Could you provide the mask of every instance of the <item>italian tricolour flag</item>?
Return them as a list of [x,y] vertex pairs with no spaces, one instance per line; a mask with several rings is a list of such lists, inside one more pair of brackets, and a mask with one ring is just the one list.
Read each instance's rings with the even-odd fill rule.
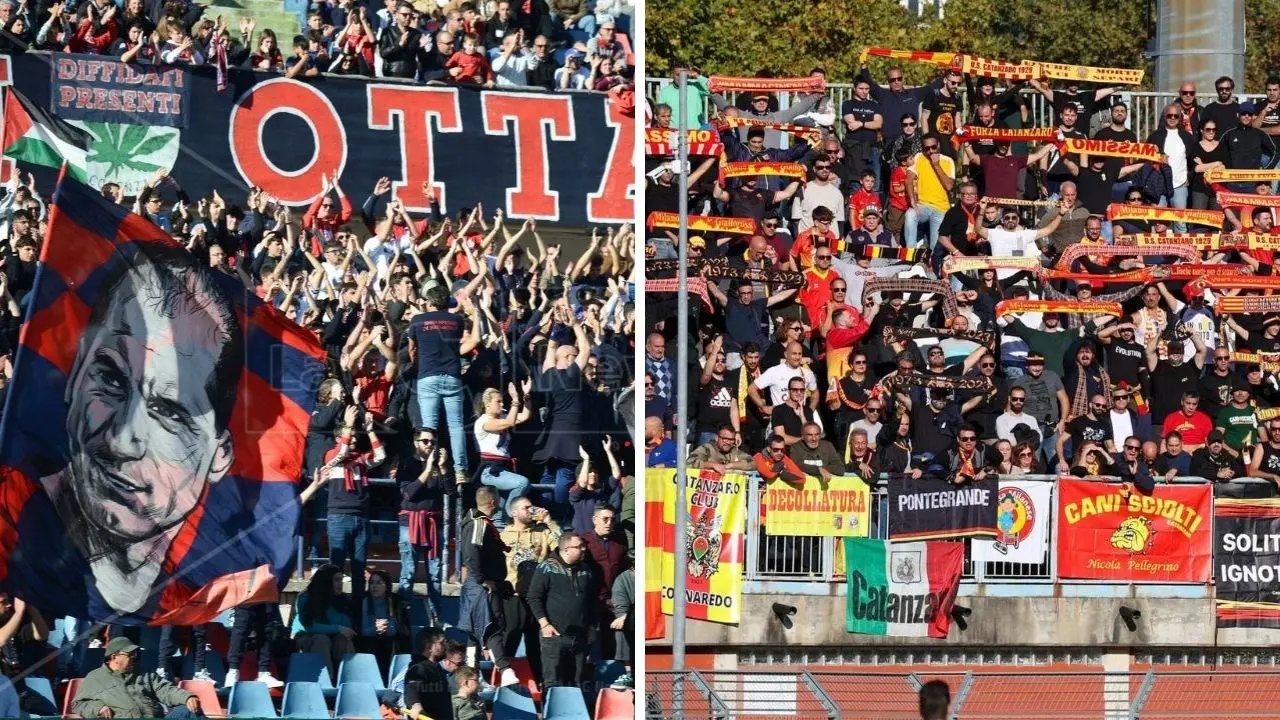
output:
[[952,610],[962,571],[963,543],[947,541],[892,543],[883,540],[860,538],[845,538],[847,590],[847,631],[853,633],[896,636],[945,638],[949,631]]
[[65,163],[71,176],[83,181],[85,177],[86,158],[92,141],[91,135],[37,106],[11,86],[5,88],[3,143],[3,155],[27,163],[55,168],[59,168]]

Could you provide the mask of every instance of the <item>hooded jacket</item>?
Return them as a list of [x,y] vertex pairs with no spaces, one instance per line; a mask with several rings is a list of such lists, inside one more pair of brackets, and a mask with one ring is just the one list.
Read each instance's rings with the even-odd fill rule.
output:
[[598,598],[595,575],[584,560],[571,566],[564,563],[558,551],[538,565],[530,584],[527,601],[536,620],[545,618],[562,634],[581,634],[594,625]]

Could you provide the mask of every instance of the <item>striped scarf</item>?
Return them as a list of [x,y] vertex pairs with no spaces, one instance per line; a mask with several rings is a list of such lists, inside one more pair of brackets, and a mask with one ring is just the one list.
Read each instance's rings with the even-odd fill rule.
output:
[[913,293],[925,295],[930,294],[937,295],[942,299],[944,315],[949,321],[959,313],[955,297],[948,282],[943,280],[908,279],[888,278],[873,278],[866,281],[863,288],[862,301],[864,306],[872,299],[875,293]]
[[[1087,390],[1087,373],[1076,359],[1077,379],[1071,404],[1071,418],[1079,417],[1087,413],[1089,409],[1090,396]],[[1109,373],[1101,364],[1091,366],[1097,368],[1099,372],[1102,386],[1102,393],[1105,398],[1106,403],[1110,408],[1111,402],[1111,383]]]
[[[1119,245],[1087,245],[1077,244],[1067,248],[1062,254],[1057,263],[1057,268],[1070,269],[1072,265],[1084,255],[1104,257],[1161,257],[1178,258],[1189,263],[1199,262],[1200,256],[1197,249],[1189,245],[1166,243],[1152,243],[1139,246]],[[1152,236],[1167,240],[1168,236]]]
[[902,248],[889,246],[839,242],[844,251],[849,253],[860,259],[889,259],[912,263],[919,261],[924,253],[924,249],[914,248]]
[[993,332],[946,329],[893,327],[886,327],[882,330],[885,344],[893,344],[913,340],[919,338],[950,338],[970,341],[994,349],[997,336]]

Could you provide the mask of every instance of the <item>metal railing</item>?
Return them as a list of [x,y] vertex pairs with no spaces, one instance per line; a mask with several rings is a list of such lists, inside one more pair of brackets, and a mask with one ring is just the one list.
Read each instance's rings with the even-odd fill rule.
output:
[[[1129,105],[1129,126],[1141,141],[1162,125],[1162,110],[1168,105],[1178,100],[1177,93],[1141,91],[1123,91],[1117,94]],[[1026,127],[1046,127],[1054,122],[1052,109],[1043,95],[1031,89],[1023,89],[1023,95],[1030,105],[1030,118]],[[827,93],[838,110],[842,102],[853,98],[853,84],[827,84]],[[672,81],[668,78],[645,78],[646,97],[655,102],[660,89]],[[1093,116],[1089,134],[1110,121],[1107,113],[1101,112]],[[1240,101],[1266,99],[1264,94],[1241,94],[1237,96]],[[1217,99],[1213,94],[1197,95],[1197,102],[1202,106]],[[779,93],[779,105],[784,108],[790,106],[791,98],[790,93]],[[968,117],[967,99],[962,103],[964,117]],[[731,93],[726,95],[731,101],[737,96]],[[709,116],[711,108],[707,108]]]
[[[748,485],[744,579],[751,581],[779,580],[821,583],[844,581],[839,550],[839,538],[768,534],[767,522],[761,523],[761,509],[766,491],[757,474],[748,473],[752,480]],[[1055,475],[1022,475],[1007,479],[1050,483],[1050,507],[1045,514],[1048,541],[1043,559],[1039,563],[977,562],[972,559],[972,541],[966,538],[962,581],[976,583],[1053,583],[1058,581],[1056,544],[1058,491]],[[872,488],[870,538],[888,539],[888,477],[880,476]],[[1176,477],[1173,482],[1179,484],[1206,484],[1208,479],[1194,477]],[[1270,484],[1262,480],[1242,478],[1232,482],[1244,484]]]
[[1045,720],[1238,720],[1280,717],[1280,672],[1233,669],[1209,672],[1154,669],[1138,672],[1003,670],[893,672],[859,669],[855,672],[759,669],[742,667],[734,671],[646,671],[645,718],[706,718],[716,720],[747,717],[882,720],[915,720],[918,716],[918,692],[925,682],[942,679],[951,688],[951,720],[1005,720],[1012,717]]
[[[457,540],[460,536],[463,512],[462,497],[454,495],[445,495],[443,499],[442,526],[444,551],[440,565],[443,582],[459,573],[461,568],[460,545]],[[396,579],[401,561],[398,551],[399,504],[398,499],[393,509],[382,508],[383,514],[391,511],[391,517],[372,517],[367,520],[369,527],[369,544],[380,542],[398,545],[394,557],[368,557],[365,565],[372,566],[377,564],[391,566],[397,569],[392,575]],[[295,537],[295,578],[303,578],[305,567],[328,562],[328,556],[308,554],[308,545],[319,547],[321,539],[328,548],[327,514],[320,517],[311,518],[310,535],[324,532],[314,540],[308,535],[300,534]],[[377,487],[397,487],[397,482],[390,478],[369,478],[369,485]],[[526,491],[530,493],[544,492],[549,493],[555,489],[553,484],[531,483]],[[392,540],[376,540],[375,528],[394,527]],[[305,515],[314,511],[309,507],[303,507],[302,511]],[[311,502],[322,502],[319,498]]]

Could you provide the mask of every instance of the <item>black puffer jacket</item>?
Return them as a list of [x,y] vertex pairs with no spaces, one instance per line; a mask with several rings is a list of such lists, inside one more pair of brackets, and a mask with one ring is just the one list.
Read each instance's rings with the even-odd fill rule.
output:
[[530,583],[527,600],[535,619],[545,618],[562,634],[577,634],[594,625],[597,601],[596,578],[584,561],[573,565],[564,564],[557,551],[539,564]]

